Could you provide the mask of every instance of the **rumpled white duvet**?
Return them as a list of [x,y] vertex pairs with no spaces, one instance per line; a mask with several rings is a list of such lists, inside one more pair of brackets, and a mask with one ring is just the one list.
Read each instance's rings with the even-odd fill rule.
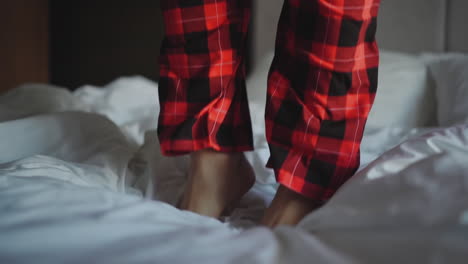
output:
[[324,207],[308,215],[296,228],[282,227],[271,230],[255,225],[272,197],[276,187],[271,171],[263,168],[269,153],[263,136],[262,103],[251,102],[256,150],[248,155],[257,172],[257,183],[230,217],[218,220],[179,210],[172,206],[179,196],[185,181],[187,157],[168,158],[160,156],[155,131],[158,108],[156,84],[139,77],[120,79],[100,89],[86,85],[73,93],[45,85],[26,85],[0,97],[0,263],[393,263],[467,263],[468,255],[468,124],[460,124],[452,127],[428,129],[378,128],[367,127],[363,142],[361,169]]

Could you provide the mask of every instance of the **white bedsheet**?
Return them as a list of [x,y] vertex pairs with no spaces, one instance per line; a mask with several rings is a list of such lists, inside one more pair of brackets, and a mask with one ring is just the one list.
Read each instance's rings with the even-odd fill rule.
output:
[[[306,217],[297,228],[281,227],[271,230],[255,226],[266,205],[271,199],[276,188],[271,172],[263,167],[268,155],[261,122],[254,122],[256,152],[247,154],[257,173],[257,183],[230,217],[220,221],[177,209],[171,206],[180,194],[184,183],[187,164],[187,157],[167,158],[159,154],[155,130],[158,107],[155,84],[140,77],[119,79],[101,90],[90,86],[81,88],[73,94],[47,86],[35,85],[23,86],[0,98],[0,263],[313,263],[465,263],[468,255],[468,125],[433,129],[367,128],[362,148],[363,165],[355,177],[345,184],[327,205]],[[251,107],[254,121],[262,118],[262,103],[253,101]]]

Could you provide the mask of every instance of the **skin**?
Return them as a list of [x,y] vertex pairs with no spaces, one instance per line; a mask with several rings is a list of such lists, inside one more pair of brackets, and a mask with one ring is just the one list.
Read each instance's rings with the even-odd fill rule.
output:
[[308,214],[316,209],[320,207],[320,204],[291,190],[287,188],[282,185],[280,185],[271,204],[266,210],[261,222],[265,226],[273,228],[279,225],[289,225],[294,226],[298,223]]
[[[190,161],[190,169],[188,182],[185,190],[178,207],[183,210],[188,210],[200,214],[212,217],[219,218],[227,208],[233,207],[252,186],[255,182],[255,176],[252,168],[242,153],[228,153],[218,152],[208,149],[204,149],[191,154]],[[319,207],[319,204],[283,186],[280,186],[271,204],[266,210],[260,224],[273,228],[279,225],[295,225],[306,215]]]

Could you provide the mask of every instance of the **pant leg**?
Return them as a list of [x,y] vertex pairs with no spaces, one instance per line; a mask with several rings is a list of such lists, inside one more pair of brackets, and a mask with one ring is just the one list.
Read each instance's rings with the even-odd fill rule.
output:
[[363,134],[364,127],[376,93],[379,56],[379,52],[375,39],[376,21],[380,0],[285,0],[278,28],[275,56],[269,73],[266,112],[266,133],[271,152],[267,166],[273,168],[278,182],[290,189],[310,198],[324,201],[330,198],[338,188],[356,172],[360,161],[360,144]]
[[158,124],[158,134],[163,155],[179,155],[207,148],[225,152],[253,150],[252,133],[245,84],[245,71],[244,66],[246,46],[246,39],[250,15],[251,0],[160,0],[165,26],[165,37],[162,45],[160,59],[159,97],[161,109]]

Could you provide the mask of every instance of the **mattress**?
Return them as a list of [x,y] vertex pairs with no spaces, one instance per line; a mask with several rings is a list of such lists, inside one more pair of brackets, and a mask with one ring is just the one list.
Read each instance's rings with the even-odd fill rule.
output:
[[255,151],[246,153],[256,172],[257,182],[230,216],[218,220],[179,210],[173,206],[185,184],[188,161],[187,156],[163,157],[160,153],[155,130],[157,121],[157,83],[137,76],[121,78],[104,87],[84,86],[72,93],[58,87],[36,84],[23,85],[0,98],[0,263],[311,263],[465,263],[468,253],[468,125],[464,122],[438,127],[387,126],[368,125],[362,144],[362,164],[357,174],[341,188],[325,206],[310,214],[295,227],[281,226],[271,230],[257,224],[277,187],[272,172],[264,167],[269,152],[263,135],[262,102],[253,98],[250,103],[254,128]]

